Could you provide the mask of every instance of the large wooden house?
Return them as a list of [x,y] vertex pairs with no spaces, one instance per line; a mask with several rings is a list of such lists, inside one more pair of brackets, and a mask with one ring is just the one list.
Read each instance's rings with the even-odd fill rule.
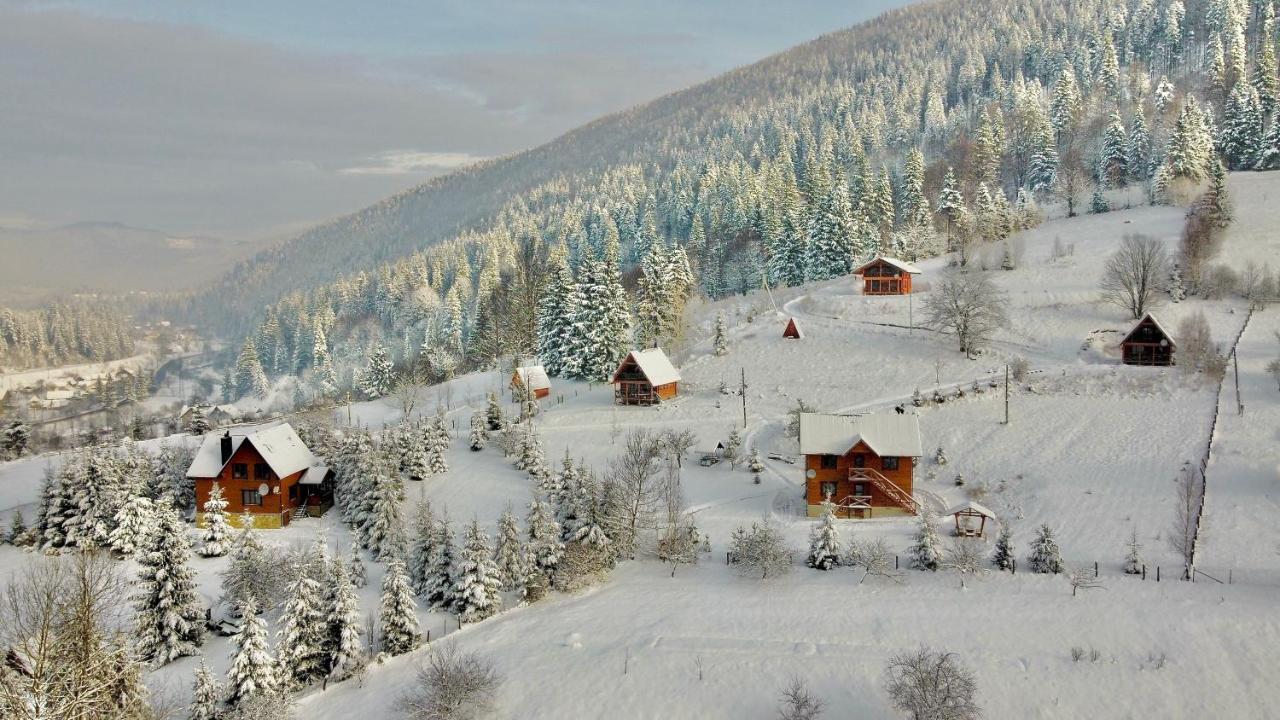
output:
[[1124,365],[1170,366],[1175,364],[1174,356],[1176,351],[1176,345],[1173,338],[1160,324],[1151,313],[1147,313],[1130,331],[1121,341],[1120,345],[1122,350]]
[[677,396],[680,376],[664,352],[657,347],[645,350],[632,350],[621,362],[612,379],[615,390],[615,403],[625,405],[648,405],[671,399]]
[[915,462],[922,454],[918,417],[913,414],[891,414],[860,416],[848,416],[802,413],[800,417],[800,451],[805,457],[805,494],[809,517],[822,515],[824,500],[835,504],[839,516],[853,518],[887,517],[916,514],[918,507],[912,495]]
[[878,256],[855,270],[853,274],[862,276],[864,284],[863,295],[903,295],[912,293],[912,276],[923,272],[913,264],[900,260],[882,256]]
[[510,384],[513,392],[531,392],[536,400],[549,396],[551,389],[551,383],[543,365],[533,365],[515,368]]
[[[194,480],[197,510],[202,511],[215,481],[221,486],[231,521],[238,524],[241,514],[248,512],[253,518],[255,527],[278,528],[287,525],[296,512],[318,516],[332,505],[332,483],[330,470],[320,462],[287,422],[264,429],[229,430],[206,435],[186,474]],[[202,512],[197,512],[197,522],[203,522]]]

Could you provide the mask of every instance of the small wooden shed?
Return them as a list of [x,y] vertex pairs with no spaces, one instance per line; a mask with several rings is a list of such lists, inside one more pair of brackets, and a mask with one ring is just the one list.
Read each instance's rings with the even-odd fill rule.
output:
[[878,256],[855,270],[853,274],[862,276],[864,284],[863,295],[903,295],[912,293],[912,276],[922,272],[918,267],[908,262],[884,256]]
[[532,392],[535,399],[541,399],[546,397],[550,394],[551,386],[548,375],[542,365],[518,367],[513,374],[511,381],[513,391],[524,387],[528,392]]
[[680,375],[660,347],[643,350],[633,350],[622,360],[611,381],[615,388],[615,403],[625,405],[649,405],[677,397]]
[[961,537],[972,537],[983,538],[985,531],[985,524],[988,520],[995,521],[995,515],[988,509],[974,501],[967,501],[947,510],[946,514],[952,515],[955,521],[955,535]]
[[783,337],[789,339],[803,339],[803,334],[798,325],[795,317],[790,317],[784,330]]
[[1171,366],[1175,364],[1176,344],[1172,336],[1165,330],[1151,313],[1147,313],[1120,342],[1124,364],[1131,365],[1158,366]]

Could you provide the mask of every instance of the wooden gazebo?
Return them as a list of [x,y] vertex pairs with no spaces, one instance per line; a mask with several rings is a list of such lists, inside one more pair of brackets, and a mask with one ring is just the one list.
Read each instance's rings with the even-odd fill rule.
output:
[[955,523],[955,535],[959,537],[970,537],[983,538],[985,531],[985,524],[988,520],[995,521],[995,515],[988,509],[974,501],[968,501],[947,510],[946,514],[953,516]]

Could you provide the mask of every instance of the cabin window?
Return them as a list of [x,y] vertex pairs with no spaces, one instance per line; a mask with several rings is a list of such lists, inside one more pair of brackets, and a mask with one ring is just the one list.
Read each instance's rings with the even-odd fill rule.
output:
[[248,471],[248,467],[247,463],[232,463],[232,479],[249,479]]
[[868,495],[865,483],[855,483],[854,488],[854,495],[863,496]]
[[270,468],[268,464],[260,462],[261,463],[255,463],[254,472],[254,477],[259,480],[270,479]]
[[241,490],[242,498],[242,506],[258,506],[262,505],[262,497],[256,489],[248,490]]
[[899,457],[884,457],[882,460],[882,469],[887,470],[899,470]]
[[834,498],[837,486],[835,482],[822,482],[820,486],[821,495],[825,499],[829,499]]
[[866,456],[860,453],[854,455],[852,461],[853,467],[858,468],[866,468]]
[[289,488],[289,499],[292,501],[296,501],[298,496],[298,485],[291,485]]
[[837,466],[837,457],[833,455],[821,455],[820,467],[823,469],[835,469]]

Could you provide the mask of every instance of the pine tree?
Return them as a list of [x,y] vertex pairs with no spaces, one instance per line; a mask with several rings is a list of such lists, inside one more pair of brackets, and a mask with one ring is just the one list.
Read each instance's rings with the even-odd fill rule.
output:
[[1131,180],[1142,182],[1150,179],[1152,146],[1151,139],[1142,110],[1138,109],[1134,113],[1129,134],[1127,153],[1127,165]]
[[1050,191],[1055,187],[1060,159],[1057,150],[1053,124],[1041,118],[1034,132],[1034,149],[1029,160],[1026,182],[1033,192],[1045,193]]
[[203,406],[197,404],[193,407],[189,427],[190,433],[195,436],[203,436],[211,430],[211,425],[205,413]]
[[563,556],[564,548],[561,538],[561,528],[546,503],[535,500],[530,505],[526,520],[527,530],[527,541],[525,545],[525,564],[531,572],[539,572],[547,578],[551,577]]
[[1126,185],[1130,173],[1129,162],[1129,138],[1119,114],[1113,112],[1106,130],[1104,131],[1100,153],[1100,169],[1101,177],[1109,187],[1121,188]]
[[391,393],[395,386],[395,377],[394,368],[387,351],[384,347],[378,346],[370,353],[367,367],[360,375],[360,387],[367,397],[374,399],[385,396]]
[[728,351],[727,342],[727,332],[725,318],[723,312],[719,312],[716,317],[713,341],[714,353],[717,357],[726,355]]
[[367,584],[367,570],[362,559],[359,547],[355,542],[351,544],[348,563],[349,567],[349,579],[352,585],[357,588],[364,588]]
[[910,226],[922,226],[929,223],[930,211],[928,201],[924,195],[924,185],[925,165],[922,151],[918,148],[912,148],[907,154],[902,177],[899,208],[903,224]]
[[948,167],[938,201],[939,211],[947,218],[948,244],[950,249],[950,239],[953,228],[958,227],[962,219],[967,212],[962,194],[961,194],[953,168]]
[[1238,170],[1253,168],[1263,147],[1263,112],[1260,105],[1257,91],[1251,86],[1245,83],[1237,83],[1228,101],[1224,111],[1224,121],[1221,130],[1219,144],[1230,168]]
[[995,550],[992,560],[993,565],[1001,571],[1007,571],[1012,570],[1015,557],[1012,542],[1011,529],[1006,525],[1002,525],[1001,529],[997,537],[995,545]]
[[451,444],[451,440],[445,414],[442,408],[434,417],[428,427],[424,440],[428,448],[428,460],[431,471],[435,474],[443,474],[449,472],[449,467],[446,456]]
[[505,423],[501,406],[497,398],[496,394],[490,393],[487,402],[486,416],[487,428],[490,431],[499,431],[503,429]]
[[724,457],[730,462],[731,468],[736,468],[736,466],[741,454],[742,438],[740,433],[736,426],[730,429],[723,453]]
[[385,560],[390,556],[400,554],[403,542],[402,522],[399,509],[403,489],[399,480],[386,472],[380,472],[373,482],[374,500],[371,519],[364,532],[364,546],[368,548],[378,560]]
[[810,548],[807,560],[808,566],[817,569],[827,571],[840,564],[840,545],[839,534],[835,519],[834,505],[829,498],[823,501],[823,514],[819,524],[811,531]]
[[910,564],[913,569],[936,571],[942,558],[942,547],[935,525],[935,518],[932,512],[927,507],[922,507],[919,514],[917,531],[913,545],[909,548]]
[[937,447],[934,458],[934,464],[940,466],[946,466],[948,463],[948,459],[941,445]]
[[20,508],[15,509],[11,517],[10,526],[7,537],[8,542],[16,546],[22,546],[28,544],[30,532],[26,524],[24,516]]
[[430,502],[424,499],[416,502],[412,534],[408,558],[408,571],[411,587],[418,596],[425,597],[427,592],[427,582],[432,572],[434,559],[433,555],[436,536],[436,523]]
[[1176,121],[1165,154],[1165,163],[1169,168],[1170,175],[1174,178],[1186,178],[1192,181],[1198,181],[1204,178],[1212,155],[1212,140],[1204,117],[1193,96],[1188,96]]
[[228,674],[229,700],[233,705],[253,697],[273,693],[277,688],[276,667],[269,650],[266,622],[259,617],[255,603],[251,599],[241,606],[241,627],[232,639],[236,648]]
[[311,577],[306,567],[299,567],[296,578],[290,586],[288,599],[283,610],[276,644],[277,666],[276,679],[285,690],[296,689],[324,676],[324,652],[326,625],[321,587],[315,578]]
[[136,557],[139,567],[138,592],[135,596],[138,653],[143,659],[162,665],[180,657],[196,654],[198,646],[203,642],[203,612],[195,587],[195,574],[188,566],[189,547],[185,528],[176,511],[168,508],[158,508],[154,515],[155,526]]
[[220,706],[223,690],[220,684],[209,670],[202,659],[195,672],[192,693],[192,701],[189,707],[189,720],[217,720],[221,717]]
[[1089,212],[1093,214],[1100,214],[1109,212],[1111,209],[1110,205],[1103,193],[1101,184],[1094,184],[1090,205]]
[[1039,528],[1032,543],[1031,550],[1028,560],[1032,572],[1057,574],[1063,571],[1063,565],[1058,547],[1051,528],[1046,524]]
[[454,606],[454,567],[455,549],[452,530],[447,514],[443,514],[436,525],[433,544],[430,571],[425,580],[426,593],[420,593],[431,607],[446,610]]
[[491,616],[501,608],[502,600],[500,593],[501,581],[499,569],[494,562],[489,539],[481,529],[477,521],[472,521],[467,530],[453,590],[454,608],[462,622],[475,622]]
[[329,679],[340,680],[350,676],[363,662],[363,648],[360,635],[361,616],[358,601],[345,564],[337,557],[330,564],[328,597],[326,597],[324,659],[324,668]]
[[209,497],[203,506],[203,519],[205,526],[200,553],[204,557],[218,557],[226,554],[228,547],[227,540],[230,530],[226,512],[227,503],[220,485],[215,481],[211,487]]
[[115,526],[110,535],[110,547],[116,552],[124,556],[132,555],[137,549],[145,544],[146,536],[153,521],[152,503],[146,496],[138,495],[128,500],[115,515]]
[[238,396],[243,397],[251,395],[260,398],[265,398],[269,390],[269,385],[265,372],[259,359],[253,339],[247,338],[237,359],[235,370],[235,389]]
[[538,310],[537,344],[538,354],[547,372],[553,376],[560,376],[564,374],[573,326],[581,309],[583,299],[579,292],[579,287],[568,264],[567,254],[562,244],[552,249],[549,261],[549,276],[540,300]]
[[471,451],[477,452],[484,449],[488,437],[483,419],[479,413],[473,413],[470,422],[470,431],[468,445]]
[[1233,209],[1225,179],[1225,171],[1221,163],[1216,160],[1211,161],[1209,185],[1199,202],[1200,206],[1212,221],[1215,227],[1223,229],[1229,226],[1233,218]]
[[765,466],[761,460],[758,448],[753,447],[750,454],[747,465],[749,470],[753,473],[758,475],[765,470]]
[[388,563],[381,589],[380,626],[380,643],[383,651],[391,655],[399,655],[410,651],[418,645],[420,637],[416,612],[416,604],[411,586],[403,564],[399,559],[393,559]]
[[1167,290],[1172,301],[1176,303],[1185,299],[1186,295],[1185,286],[1181,271],[1180,264],[1176,262],[1172,264],[1169,281],[1167,285]]
[[841,276],[850,273],[853,256],[850,241],[853,235],[852,209],[849,202],[847,188],[842,180],[838,179],[831,182],[823,181],[821,194],[810,218],[807,243],[808,252],[806,277],[812,280],[823,280]]
[[1131,533],[1131,537],[1126,545],[1127,550],[1124,568],[1124,573],[1134,575],[1142,573],[1144,564],[1142,554],[1142,546],[1139,542],[1135,528]]
[[527,574],[524,564],[524,552],[521,547],[520,530],[516,517],[508,507],[501,516],[499,521],[494,559],[499,575],[502,591],[515,591],[521,587]]
[[1081,99],[1075,75],[1069,64],[1064,66],[1061,74],[1055,84],[1052,96],[1050,116],[1053,128],[1057,131],[1060,137],[1073,133],[1081,111]]
[[1263,114],[1272,114],[1277,108],[1277,102],[1280,97],[1280,82],[1277,78],[1277,63],[1274,42],[1274,6],[1270,3],[1263,3],[1263,16],[1257,35],[1258,48],[1250,81],[1257,95]]

